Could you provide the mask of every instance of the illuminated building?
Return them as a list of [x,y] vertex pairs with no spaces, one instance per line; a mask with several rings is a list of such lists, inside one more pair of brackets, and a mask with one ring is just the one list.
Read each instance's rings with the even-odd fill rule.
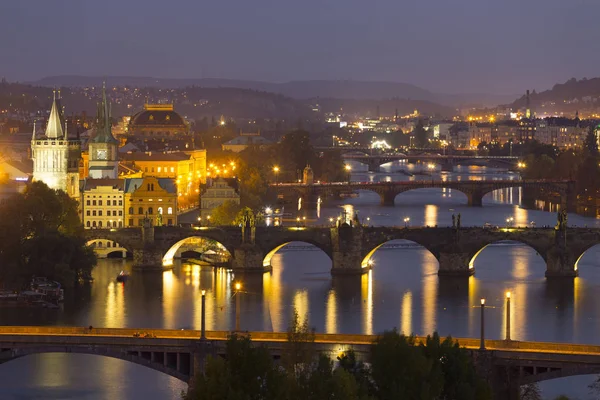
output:
[[490,143],[492,139],[492,128],[493,124],[489,123],[470,123],[469,126],[469,138],[470,136],[469,145],[472,148],[476,148],[481,142]]
[[260,133],[239,133],[241,135],[227,142],[222,144],[222,149],[225,151],[231,151],[237,153],[242,151],[249,147],[253,146],[264,147],[272,145],[270,141],[261,136],[260,137]]
[[43,182],[51,188],[63,190],[71,197],[79,199],[79,163],[81,155],[81,146],[79,138],[69,139],[66,127],[63,121],[60,99],[54,94],[53,103],[44,135],[37,135],[34,123],[31,146],[33,165],[33,180]]
[[124,181],[119,179],[87,179],[84,184],[81,204],[83,225],[86,229],[101,228],[122,228],[124,225],[123,221],[124,215],[124,194],[123,190],[124,186]]
[[159,219],[163,225],[177,225],[177,209],[178,197],[175,179],[150,177],[139,178],[124,179],[124,201],[125,226],[130,227],[142,226],[144,219],[146,216],[152,221],[153,225],[159,225]]
[[103,87],[102,101],[98,106],[95,133],[88,143],[88,167],[89,171],[88,176],[95,179],[105,178],[112,179],[118,178],[118,155],[117,150],[119,142],[112,136],[112,125],[109,105],[106,96],[105,87]]
[[207,217],[212,213],[213,209],[221,205],[227,201],[232,201],[236,204],[240,205],[240,196],[238,192],[226,179],[221,178],[217,178],[213,180],[211,179],[203,189],[200,196],[200,216],[204,221],[208,221]]
[[127,131],[129,135],[138,136],[149,138],[155,138],[174,137],[180,135],[185,135],[189,133],[189,127],[185,120],[175,111],[172,104],[144,104],[144,110],[136,114],[131,117]]

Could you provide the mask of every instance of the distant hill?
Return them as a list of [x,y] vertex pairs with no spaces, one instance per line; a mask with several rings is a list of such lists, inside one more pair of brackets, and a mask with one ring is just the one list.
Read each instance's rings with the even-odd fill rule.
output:
[[[549,105],[553,103],[560,105],[580,104],[595,98],[600,98],[600,78],[594,78],[590,79],[584,78],[580,80],[572,78],[564,83],[554,85],[552,89],[540,92],[533,91],[530,95],[530,100],[532,108],[537,108],[543,105]],[[524,93],[521,97],[513,101],[510,106],[517,108],[523,108],[526,104],[526,96]]]
[[325,98],[364,100],[399,99],[427,101],[455,107],[462,106],[494,106],[498,104],[509,102],[514,96],[486,94],[438,94],[411,84],[394,82],[377,81],[323,80],[293,81],[281,83],[227,79],[215,79],[211,78],[197,79],[168,79],[148,77],[129,77],[125,76],[93,77],[67,75],[47,77],[32,83],[36,85],[55,87],[63,86],[68,87],[81,87],[98,86],[106,79],[111,85],[122,86],[168,88],[180,88],[194,86],[209,88],[226,87],[247,89],[281,94],[296,99]]

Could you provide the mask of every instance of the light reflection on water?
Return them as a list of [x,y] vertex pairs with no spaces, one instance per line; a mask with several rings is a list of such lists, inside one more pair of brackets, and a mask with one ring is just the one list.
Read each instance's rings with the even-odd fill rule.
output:
[[[600,289],[600,246],[590,249],[579,262],[580,277],[573,280],[545,280],[545,262],[532,248],[514,243],[499,243],[485,248],[474,261],[475,276],[468,278],[441,278],[437,276],[438,263],[434,256],[422,247],[411,245],[400,248],[382,247],[373,254],[374,268],[370,273],[357,277],[334,277],[330,276],[331,259],[318,249],[283,249],[272,258],[273,273],[243,277],[241,328],[250,330],[285,331],[295,307],[319,333],[375,333],[396,327],[403,333],[427,334],[435,330],[458,337],[479,337],[479,298],[486,297],[486,330],[488,338],[501,339],[505,333],[505,291],[511,290],[511,335],[513,339],[600,344],[597,294]],[[235,301],[230,288],[235,275],[223,269],[215,270],[175,262],[173,271],[143,274],[133,271],[130,281],[123,285],[113,281],[120,270],[131,270],[130,263],[117,260],[102,260],[94,272],[95,281],[89,291],[69,293],[63,310],[26,309],[2,308],[2,323],[23,325],[62,325],[155,328],[200,328],[200,290],[206,290],[206,323],[209,330],[228,330],[234,326]],[[0,366],[0,386],[16,399],[16,393],[31,397],[46,392],[46,398],[135,398],[141,392],[148,399],[176,398],[185,385],[161,374],[126,362],[99,357],[61,354],[29,356]],[[521,195],[518,189],[493,192],[484,198],[484,208],[466,207],[466,197],[457,191],[424,189],[398,195],[395,207],[380,207],[378,195],[366,192],[357,197],[321,207],[321,221],[338,214],[343,207],[352,216],[356,210],[362,219],[369,217],[372,225],[401,225],[403,216],[409,216],[413,225],[451,226],[451,215],[461,213],[463,225],[504,224],[507,217],[514,217],[514,225],[524,225],[534,220],[538,226],[555,224],[555,214],[517,208]],[[585,398],[587,378],[574,378],[572,387],[581,386],[580,398]],[[570,215],[570,223],[596,225],[598,221]],[[386,174],[369,174],[368,178],[379,179]],[[543,384],[551,392],[553,384]]]

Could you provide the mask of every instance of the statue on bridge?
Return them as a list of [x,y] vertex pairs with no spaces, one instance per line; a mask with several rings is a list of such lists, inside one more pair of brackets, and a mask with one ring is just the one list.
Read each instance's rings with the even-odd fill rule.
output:
[[150,227],[152,224],[152,222],[150,218],[149,217],[148,211],[146,211],[143,220],[143,226],[146,227]]
[[456,228],[456,218],[454,214],[452,214],[452,228]]
[[461,225],[461,215],[459,212],[457,217],[456,224],[456,229],[460,229]]
[[562,211],[557,213],[557,224],[555,227],[556,230],[562,231],[566,231],[568,218],[567,216],[567,212],[566,210],[562,210]]
[[156,226],[160,227],[161,226],[163,225],[162,213],[160,211],[157,215],[156,220]]

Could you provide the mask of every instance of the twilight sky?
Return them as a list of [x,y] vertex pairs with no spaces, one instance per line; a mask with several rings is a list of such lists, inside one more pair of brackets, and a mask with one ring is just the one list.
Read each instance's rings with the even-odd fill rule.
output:
[[70,74],[104,76],[116,75],[188,78],[210,77],[272,81],[324,79],[382,80],[411,83],[436,92],[458,93],[481,92],[510,94],[521,93],[527,88],[542,90],[571,78],[600,76],[600,25],[597,20],[600,13],[600,1],[589,0],[143,0],[8,0],[0,2],[0,75],[10,80],[34,80],[45,76]]

